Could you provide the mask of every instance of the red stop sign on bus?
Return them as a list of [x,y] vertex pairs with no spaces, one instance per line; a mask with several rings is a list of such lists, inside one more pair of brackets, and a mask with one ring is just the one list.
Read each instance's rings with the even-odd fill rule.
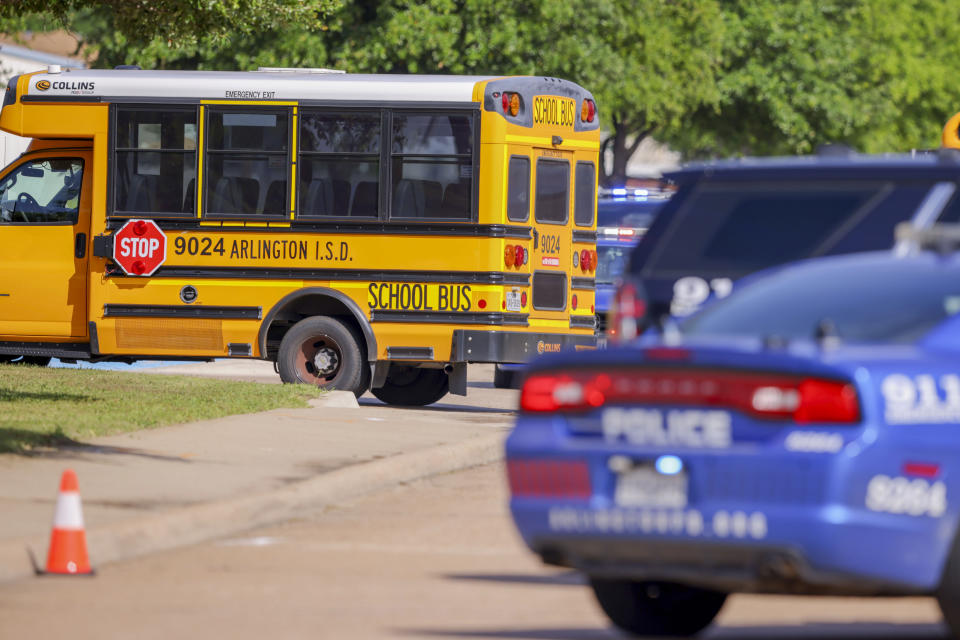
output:
[[130,220],[119,229],[114,236],[113,251],[113,259],[127,275],[138,276],[150,276],[165,262],[167,249],[167,240],[165,234],[153,220],[139,220]]

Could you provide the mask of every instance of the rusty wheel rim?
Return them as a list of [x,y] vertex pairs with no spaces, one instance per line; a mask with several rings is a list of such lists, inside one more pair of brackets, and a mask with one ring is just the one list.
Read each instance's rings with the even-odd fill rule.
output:
[[295,366],[298,379],[303,382],[323,386],[330,384],[339,374],[342,363],[342,354],[336,342],[326,336],[311,336],[302,342],[298,352]]

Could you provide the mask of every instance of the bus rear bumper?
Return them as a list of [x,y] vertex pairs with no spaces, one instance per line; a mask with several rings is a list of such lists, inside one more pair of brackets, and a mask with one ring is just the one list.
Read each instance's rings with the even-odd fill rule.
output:
[[540,354],[570,349],[596,349],[596,335],[582,335],[524,332],[472,330],[454,330],[451,361],[456,362],[525,363]]

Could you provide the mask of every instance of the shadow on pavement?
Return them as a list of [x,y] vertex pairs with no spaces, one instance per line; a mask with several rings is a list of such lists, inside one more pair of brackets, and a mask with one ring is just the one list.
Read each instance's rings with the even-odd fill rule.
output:
[[133,456],[141,458],[187,463],[192,461],[179,456],[171,456],[152,453],[135,448],[86,444],[72,439],[59,430],[52,433],[42,433],[20,429],[0,427],[0,454],[6,453],[36,458],[76,459],[94,455],[116,455]]
[[704,640],[871,640],[949,640],[950,636],[943,624],[905,624],[858,622],[856,623],[813,623],[801,625],[782,626],[730,627],[712,627],[700,637]]
[[482,638],[495,638],[525,640],[604,640],[612,638],[623,638],[630,637],[613,630],[600,627],[596,628],[569,629],[553,628],[538,629],[536,628],[512,629],[474,630],[439,629],[398,629],[393,631],[399,635],[427,637]]
[[398,410],[409,410],[439,412],[449,412],[453,411],[467,413],[484,413],[507,414],[515,413],[515,409],[511,409],[491,407],[483,407],[479,406],[443,403],[437,403],[425,406],[414,406],[406,407],[395,405],[389,405],[375,398],[362,397],[358,400],[358,404],[363,407],[388,407]]
[[[950,636],[942,625],[934,624],[849,623],[816,623],[796,626],[712,627],[698,637],[702,640],[821,640],[949,640]],[[403,629],[395,630],[399,635],[429,637],[486,638],[525,640],[588,640],[632,637],[615,629],[598,627],[594,628],[534,628],[477,630],[449,629]]]
[[450,580],[465,581],[498,582],[513,584],[547,585],[566,586],[586,586],[586,582],[582,574],[575,570],[551,575],[533,574],[449,574],[442,577]]

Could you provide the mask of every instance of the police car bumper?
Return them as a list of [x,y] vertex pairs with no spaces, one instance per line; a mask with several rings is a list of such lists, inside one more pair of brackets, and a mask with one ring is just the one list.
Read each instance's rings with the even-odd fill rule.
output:
[[739,509],[690,508],[684,509],[642,509],[596,508],[583,504],[514,498],[511,502],[512,516],[527,545],[547,563],[574,568],[592,576],[681,582],[729,592],[840,595],[920,595],[933,593],[938,584],[946,554],[934,551],[949,544],[935,526],[925,526],[893,516],[859,512],[838,507]]
[[[505,444],[513,518],[527,545],[548,561],[602,575],[613,567],[638,579],[675,579],[742,592],[810,593],[930,593],[937,587],[957,528],[956,513],[940,479],[892,478],[884,474],[900,466],[902,455],[885,446],[860,447],[856,455],[785,450],[782,444],[732,443],[721,448],[627,446],[586,435],[569,435],[572,417],[556,415],[522,416]],[[656,468],[662,458],[674,458],[679,484],[664,483],[669,471]],[[903,481],[927,490],[913,493],[896,490]]]

